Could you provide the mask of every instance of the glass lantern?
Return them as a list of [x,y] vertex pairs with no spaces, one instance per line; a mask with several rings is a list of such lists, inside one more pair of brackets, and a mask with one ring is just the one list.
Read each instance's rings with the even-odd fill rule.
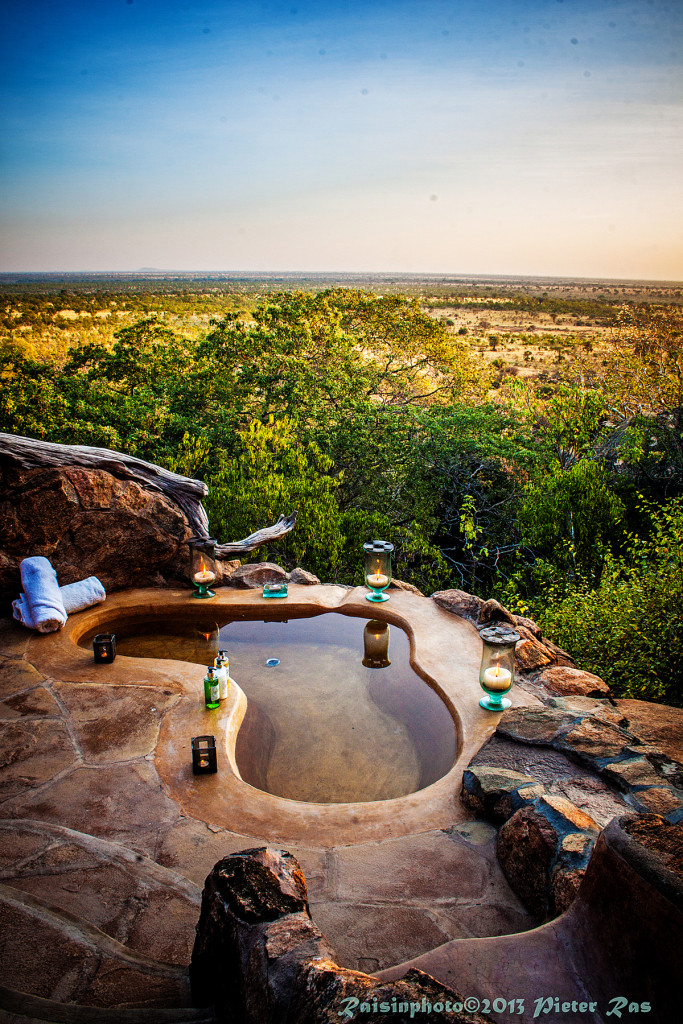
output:
[[216,539],[193,537],[188,541],[190,552],[190,577],[195,590],[194,597],[203,599],[215,597],[215,593],[210,588],[217,578],[215,554]]
[[362,663],[365,667],[376,669],[388,667],[391,663],[388,656],[390,628],[388,623],[380,620],[369,620],[364,629],[364,657]]
[[503,696],[511,689],[514,682],[514,661],[516,644],[521,638],[519,634],[510,628],[502,626],[482,628],[480,635],[483,642],[483,649],[479,677],[480,684],[486,695],[479,702],[481,707],[491,711],[499,712],[511,706],[511,701]]
[[385,602],[390,598],[383,593],[389,585],[392,579],[391,560],[391,553],[394,548],[393,544],[382,540],[373,540],[364,544],[365,558],[365,583],[370,588],[371,594],[366,595],[366,599],[373,602]]

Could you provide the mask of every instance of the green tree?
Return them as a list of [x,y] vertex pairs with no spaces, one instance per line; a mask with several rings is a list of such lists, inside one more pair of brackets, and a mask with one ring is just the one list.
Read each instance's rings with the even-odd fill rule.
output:
[[599,578],[606,553],[615,539],[621,535],[620,526],[625,510],[622,502],[609,487],[603,467],[597,463],[582,459],[567,471],[557,468],[536,484],[529,485],[519,512],[519,523],[524,542],[532,548],[536,556],[551,564],[571,582],[578,576],[593,581]]
[[291,566],[305,562],[306,567],[328,579],[333,579],[340,568],[344,538],[342,517],[334,495],[339,484],[329,473],[332,463],[312,441],[302,444],[297,439],[294,422],[285,417],[278,420],[271,416],[265,424],[254,419],[239,436],[240,449],[234,458],[222,458],[219,470],[210,479],[208,496],[205,502],[212,529],[221,541],[228,542],[271,524],[282,514],[298,509],[297,528],[270,548],[261,548],[258,555],[262,561],[276,556]]

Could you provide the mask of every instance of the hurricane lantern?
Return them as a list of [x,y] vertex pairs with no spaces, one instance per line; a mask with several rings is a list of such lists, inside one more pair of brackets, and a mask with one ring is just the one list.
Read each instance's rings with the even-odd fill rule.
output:
[[210,588],[217,578],[215,555],[216,538],[207,538],[193,537],[188,542],[190,553],[190,577],[195,590],[194,597],[203,599],[215,597],[215,593]]
[[97,663],[108,663],[113,662],[116,656],[116,639],[115,634],[111,633],[94,635],[93,641],[94,661]]
[[364,657],[362,661],[363,666],[374,669],[387,668],[391,663],[388,656],[389,648],[390,627],[388,623],[380,620],[369,620],[366,624],[364,630]]
[[366,595],[366,599],[373,602],[384,602],[390,599],[384,592],[392,580],[391,559],[391,553],[394,548],[392,543],[381,540],[373,540],[363,544],[365,555],[365,583],[370,589],[371,593]]
[[204,735],[191,738],[192,758],[192,770],[195,775],[217,773],[217,762],[215,736],[210,735]]
[[479,678],[480,684],[486,695],[479,702],[481,707],[491,711],[500,712],[511,706],[511,701],[503,696],[511,689],[514,681],[515,648],[520,639],[520,635],[510,628],[503,626],[486,627],[480,631],[483,647]]

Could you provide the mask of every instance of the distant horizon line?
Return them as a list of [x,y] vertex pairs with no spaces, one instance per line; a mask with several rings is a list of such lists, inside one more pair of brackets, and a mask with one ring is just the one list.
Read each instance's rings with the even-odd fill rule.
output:
[[132,270],[0,270],[0,281],[10,277],[64,279],[82,277],[95,277],[142,278],[152,275],[162,277],[232,278],[248,278],[254,280],[280,278],[380,278],[396,280],[409,279],[415,280],[456,281],[472,280],[586,282],[598,283],[666,285],[673,286],[683,285],[683,281],[675,279],[645,278],[591,277],[566,275],[509,273],[421,272],[382,271],[282,270],[257,271],[253,270],[186,270],[143,267]]

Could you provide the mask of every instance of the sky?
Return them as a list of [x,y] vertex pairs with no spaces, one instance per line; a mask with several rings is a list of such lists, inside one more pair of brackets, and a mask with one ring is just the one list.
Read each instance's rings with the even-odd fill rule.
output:
[[683,280],[683,4],[676,0],[203,0],[1,0],[0,271],[131,271],[152,267],[167,270],[486,274],[665,280]]

